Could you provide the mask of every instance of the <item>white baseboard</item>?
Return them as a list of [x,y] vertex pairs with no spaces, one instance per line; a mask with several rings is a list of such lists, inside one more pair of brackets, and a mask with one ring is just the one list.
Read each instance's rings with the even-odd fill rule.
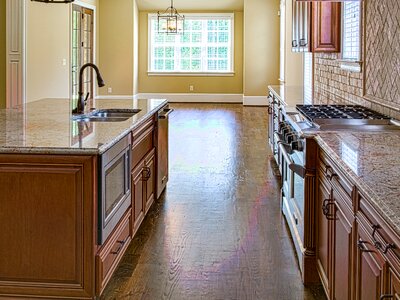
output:
[[267,96],[243,96],[243,105],[246,106],[268,106],[268,100]]
[[243,94],[199,94],[189,93],[191,94],[178,93],[174,94],[170,93],[140,93],[136,95],[135,94],[135,98],[161,98],[166,99],[170,102],[182,102],[193,103],[197,102],[208,103],[243,103]]
[[96,99],[103,100],[127,100],[134,99],[135,96],[131,95],[98,95],[97,94]]

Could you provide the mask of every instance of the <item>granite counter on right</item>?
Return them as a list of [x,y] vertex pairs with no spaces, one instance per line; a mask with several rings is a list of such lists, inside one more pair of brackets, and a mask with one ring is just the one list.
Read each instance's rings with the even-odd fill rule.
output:
[[335,132],[318,132],[314,138],[319,147],[316,159],[316,177],[314,211],[316,268],[328,299],[400,299],[400,154],[400,134],[396,132],[361,132],[337,131]]

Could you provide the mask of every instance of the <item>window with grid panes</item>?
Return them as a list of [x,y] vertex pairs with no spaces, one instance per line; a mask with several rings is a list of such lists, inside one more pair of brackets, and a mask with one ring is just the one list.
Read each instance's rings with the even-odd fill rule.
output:
[[361,6],[360,2],[343,2],[343,12],[342,47],[342,58],[346,60],[356,61],[360,61],[360,36],[361,28],[360,30],[361,22]]
[[205,15],[193,14],[185,14],[184,34],[173,34],[158,33],[157,20],[157,15],[149,15],[149,72],[162,73],[229,73],[233,72],[233,14],[209,14]]

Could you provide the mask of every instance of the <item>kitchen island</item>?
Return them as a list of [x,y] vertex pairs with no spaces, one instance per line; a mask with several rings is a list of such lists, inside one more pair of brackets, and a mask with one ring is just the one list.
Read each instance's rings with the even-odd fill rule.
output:
[[96,100],[96,108],[140,109],[138,113],[123,121],[115,122],[79,122],[72,120],[70,100],[45,99],[29,103],[23,108],[8,110],[0,110],[0,140],[0,205],[0,297],[33,299],[93,299],[101,294],[147,212],[168,179],[167,154],[167,144],[168,125],[159,120],[167,120],[167,101],[159,99],[119,100]]

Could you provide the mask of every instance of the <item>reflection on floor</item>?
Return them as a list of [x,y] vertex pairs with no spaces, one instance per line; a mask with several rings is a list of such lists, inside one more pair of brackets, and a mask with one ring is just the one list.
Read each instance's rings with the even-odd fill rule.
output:
[[217,105],[207,104],[170,104],[175,110],[170,119],[170,177],[167,189],[159,201],[155,203],[101,299],[300,299],[325,299],[320,288],[307,289],[302,285],[293,247],[279,205],[279,185],[272,162],[272,155],[267,146],[267,112],[265,108],[246,107],[230,104]]

